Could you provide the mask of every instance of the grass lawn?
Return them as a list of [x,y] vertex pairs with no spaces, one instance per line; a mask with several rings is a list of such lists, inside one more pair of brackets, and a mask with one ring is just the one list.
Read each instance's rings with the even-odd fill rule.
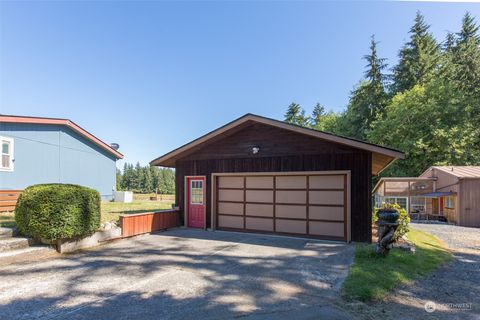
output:
[[354,264],[350,268],[349,274],[343,286],[343,294],[348,299],[355,299],[363,301],[376,300],[383,298],[391,290],[398,285],[406,283],[420,276],[426,275],[439,266],[452,258],[450,253],[439,239],[430,234],[412,229],[407,235],[408,239],[417,245],[415,254],[396,249],[392,249],[387,257],[378,257],[375,252],[375,245],[358,245],[356,249]]
[[[175,200],[174,195],[158,195],[158,199],[154,201],[149,200],[151,194],[135,194],[133,203],[123,203],[102,201],[101,206],[101,223],[119,219],[119,215],[123,213],[128,214],[156,211],[166,209],[170,209]],[[0,227],[14,227],[15,223],[14,212],[0,212]]]
[[12,212],[0,212],[0,227],[13,227],[15,226],[15,222],[14,213]]
[[102,201],[101,206],[101,223],[114,220],[118,220],[120,214],[130,214],[154,211],[162,210],[167,209],[171,209],[172,205],[174,202],[174,195],[164,195],[158,196],[158,200],[154,201],[149,200],[150,195],[138,194],[140,195],[134,195],[134,201],[130,203],[123,203]]

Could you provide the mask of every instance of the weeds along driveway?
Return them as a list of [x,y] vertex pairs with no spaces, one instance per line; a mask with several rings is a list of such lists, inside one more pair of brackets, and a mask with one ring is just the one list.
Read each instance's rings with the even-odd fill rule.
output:
[[162,233],[121,240],[94,250],[55,259],[9,265],[0,267],[0,317],[7,319],[129,319],[137,317],[143,319],[180,319],[184,318],[221,319],[237,316],[262,319],[277,319],[281,317],[306,318],[352,319],[349,315],[334,305],[339,303],[339,291],[353,258],[354,246],[339,243],[280,237],[222,232],[209,232],[185,229],[178,229]]

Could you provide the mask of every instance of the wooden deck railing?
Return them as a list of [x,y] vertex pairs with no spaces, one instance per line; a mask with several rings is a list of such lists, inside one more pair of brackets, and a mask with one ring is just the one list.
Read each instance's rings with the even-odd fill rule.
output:
[[22,190],[0,190],[0,212],[10,211],[14,210],[18,199]]
[[179,209],[173,209],[171,210],[166,210],[162,211],[133,214],[124,214],[120,215],[120,225],[122,229],[122,237],[126,237],[162,230],[179,226]]

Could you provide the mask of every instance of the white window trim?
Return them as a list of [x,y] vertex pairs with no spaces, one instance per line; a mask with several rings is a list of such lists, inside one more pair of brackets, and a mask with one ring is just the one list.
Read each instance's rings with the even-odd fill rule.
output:
[[[8,142],[10,146],[9,151],[10,159],[10,163],[9,167],[2,167],[1,164],[1,158],[0,161],[0,171],[9,172],[13,172],[14,170],[14,139],[12,138],[0,136],[0,141],[4,141]],[[1,148],[1,145],[0,148],[0,155],[3,155]]]

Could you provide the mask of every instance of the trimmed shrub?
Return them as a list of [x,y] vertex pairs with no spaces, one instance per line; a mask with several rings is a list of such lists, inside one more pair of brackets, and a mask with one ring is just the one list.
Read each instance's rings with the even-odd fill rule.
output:
[[90,235],[97,231],[100,225],[100,196],[97,191],[83,186],[68,184],[41,184],[28,187],[21,194],[18,200],[15,210],[15,219],[18,230],[25,235],[40,239],[40,238],[52,241],[60,239],[67,239],[83,237]]
[[372,221],[374,224],[377,222],[378,218],[377,214],[379,209],[394,209],[398,211],[400,216],[398,220],[399,224],[398,228],[396,230],[394,235],[394,239],[395,241],[402,237],[404,235],[409,231],[409,224],[411,219],[410,218],[405,209],[401,208],[398,204],[385,204],[380,208],[375,208],[373,213],[372,216]]

